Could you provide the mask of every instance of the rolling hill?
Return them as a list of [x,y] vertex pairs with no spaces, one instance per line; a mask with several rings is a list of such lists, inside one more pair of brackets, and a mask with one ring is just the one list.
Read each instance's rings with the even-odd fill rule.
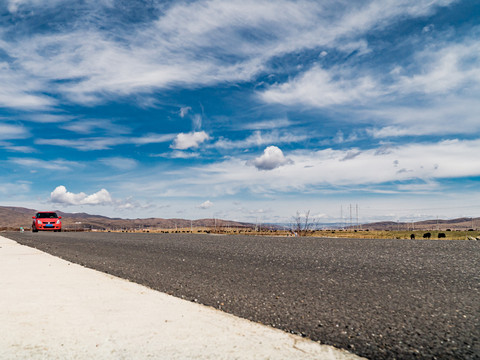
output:
[[[161,229],[186,229],[192,227],[214,228],[215,226],[220,227],[250,228],[255,226],[253,224],[219,219],[200,219],[196,220],[178,219],[151,218],[141,219],[133,219],[111,218],[103,216],[84,213],[69,213],[56,210],[57,214],[62,216],[63,229],[68,230],[123,230]],[[25,229],[31,228],[32,218],[37,210],[19,207],[0,206],[0,229],[7,230],[16,230],[22,227]]]
[[[56,210],[56,212],[62,217],[63,227],[66,230],[138,230],[161,229],[171,229],[208,228],[213,229],[216,225],[218,229],[222,227],[243,228],[255,228],[255,224],[218,219],[204,219],[192,220],[173,218],[174,219],[156,218],[134,219],[111,218],[104,216],[85,213],[69,213]],[[408,222],[393,222],[389,221],[364,224],[360,225],[361,229],[378,230],[444,230],[448,229],[455,230],[461,230],[476,229],[480,228],[480,218],[460,218],[447,220],[439,219],[420,221],[414,223]],[[31,217],[35,214],[36,210],[27,208],[6,206],[0,206],[0,230],[16,230],[22,227],[26,229],[31,228]],[[280,229],[284,227],[279,225],[272,225],[269,227]],[[357,226],[348,226],[347,229],[357,229]],[[332,228],[338,228],[338,225]]]

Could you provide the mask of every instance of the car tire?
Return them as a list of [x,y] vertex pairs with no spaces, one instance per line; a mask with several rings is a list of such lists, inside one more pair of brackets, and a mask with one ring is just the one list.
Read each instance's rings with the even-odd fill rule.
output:
[[38,232],[38,229],[36,227],[32,227],[32,232]]

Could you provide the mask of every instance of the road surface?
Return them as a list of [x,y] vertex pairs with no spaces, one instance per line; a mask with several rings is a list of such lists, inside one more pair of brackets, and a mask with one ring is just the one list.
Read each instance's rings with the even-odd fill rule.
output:
[[214,307],[235,315],[308,337],[321,343],[335,346],[372,359],[440,359],[451,358],[480,359],[480,242],[466,241],[386,240],[300,238],[287,238],[180,234],[86,233],[34,233],[26,232],[1,234],[23,244],[37,248],[70,261],[136,282],[175,296]]

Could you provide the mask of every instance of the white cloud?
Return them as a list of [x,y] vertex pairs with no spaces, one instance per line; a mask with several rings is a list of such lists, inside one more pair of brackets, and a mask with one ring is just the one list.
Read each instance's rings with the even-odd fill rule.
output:
[[[340,105],[348,107],[349,115],[355,119],[378,124],[375,128],[369,130],[372,135],[379,138],[394,136],[438,134],[466,134],[480,130],[479,112],[480,82],[480,43],[477,39],[465,38],[458,43],[438,42],[415,53],[405,67],[396,66],[390,73],[378,72],[374,69],[361,69],[351,68],[347,70],[335,66],[325,70],[317,65],[284,83],[273,85],[258,94],[263,101],[293,106],[304,105],[315,108],[334,108],[342,112]],[[421,99],[421,104],[417,105],[412,99]]]
[[478,92],[480,85],[480,42],[476,39],[474,40],[468,39],[460,43],[435,45],[435,47],[428,48],[415,54],[415,64],[420,65],[418,70],[411,74],[399,76],[396,83],[392,87],[392,91],[409,94],[414,93],[433,94],[431,95],[451,93],[455,91],[461,91],[466,95],[474,89]]
[[[75,26],[63,33],[46,32],[27,38],[1,43],[2,48],[15,63],[15,68],[5,64],[0,74],[2,81],[0,88],[0,105],[23,108],[45,108],[56,104],[56,100],[44,95],[44,92],[60,94],[75,103],[94,103],[106,98],[180,85],[185,87],[226,82],[248,80],[266,68],[270,59],[288,53],[321,46],[350,52],[353,48],[366,52],[365,43],[357,38],[370,30],[390,25],[395,18],[424,16],[430,14],[439,6],[448,6],[453,0],[434,2],[427,0],[378,0],[345,4],[311,1],[264,0],[175,2],[169,6],[161,5],[160,17],[145,26],[117,28],[113,37],[110,32],[99,30],[107,20],[101,7],[111,6],[110,1],[87,2],[85,13],[88,19],[83,26],[80,18]],[[9,0],[8,7],[14,12],[22,8],[38,6],[34,11],[41,12],[41,7],[51,7],[60,0],[53,0],[48,3],[38,0]],[[348,88],[330,81],[329,87],[340,97],[339,90]],[[358,91],[365,87],[370,90],[367,76],[354,87]],[[248,36],[249,33],[261,35],[257,37]]]
[[[365,190],[383,189],[383,184],[389,184],[386,190],[392,190],[392,182],[399,184],[416,180],[426,182],[443,179],[480,176],[480,141],[480,140],[451,140],[432,143],[408,144],[390,147],[388,152],[378,148],[365,149],[358,153],[355,148],[339,150],[327,149],[316,151],[293,151],[288,154],[293,164],[276,168],[274,172],[268,171],[258,171],[254,166],[246,166],[248,162],[241,158],[230,158],[224,161],[202,167],[189,168],[182,173],[176,173],[176,185],[180,189],[190,189],[189,195],[201,190],[205,193],[205,189],[212,190],[206,193],[217,196],[221,194],[235,194],[249,189],[253,192],[267,194],[272,192],[305,191],[312,189],[342,189],[359,187]],[[397,159],[399,166],[394,166]],[[193,178],[190,173],[196,173]],[[352,151],[356,155],[351,157]]]
[[467,40],[460,44],[443,44],[434,48],[428,48],[417,53],[412,60],[416,67],[407,74],[402,74],[408,70],[396,67],[386,82],[373,70],[352,69],[348,70],[333,67],[327,70],[317,65],[285,83],[273,85],[258,95],[266,102],[293,105],[302,104],[314,107],[326,107],[334,105],[358,103],[365,104],[372,106],[378,103],[378,96],[395,96],[395,98],[413,94],[435,95],[453,93],[457,91],[464,93],[462,98],[471,96],[473,91],[478,94],[480,89],[480,42],[473,40]]
[[211,208],[214,204],[209,200],[208,200],[204,202],[198,206],[199,208],[203,209],[207,209]]
[[275,146],[270,146],[265,149],[263,154],[259,157],[255,159],[251,163],[259,170],[272,170],[281,166],[292,163],[292,161],[286,158],[283,153],[282,150]]
[[298,77],[288,82],[282,84],[274,85],[265,91],[259,94],[263,101],[271,103],[280,103],[286,105],[292,105],[303,104],[315,107],[322,107],[362,101],[382,95],[378,85],[374,79],[368,75],[364,75],[359,77],[353,74],[342,74],[342,71],[335,69],[327,71],[315,65],[313,68],[305,72]]
[[480,103],[474,98],[443,97],[428,104],[423,104],[420,106],[378,106],[377,108],[367,110],[360,116],[369,119],[375,119],[377,123],[386,125],[378,127],[374,127],[367,130],[370,135],[376,138],[382,138],[404,136],[442,135],[451,134],[467,134],[478,133],[480,130]]
[[50,196],[50,201],[54,203],[60,203],[66,205],[107,205],[113,203],[112,197],[106,189],[102,189],[94,194],[88,195],[82,192],[77,194],[68,192],[65,186],[61,185],[61,186],[56,187]]
[[[36,76],[31,76],[28,72],[22,71],[18,68],[10,65],[5,62],[0,62],[0,77],[2,80],[0,83],[0,107],[30,110],[49,109],[56,104],[57,101],[40,93],[47,88],[43,80]],[[2,50],[1,43],[0,37],[0,50]]]
[[208,134],[204,131],[198,131],[200,132],[182,133],[178,134],[175,139],[171,147],[171,148],[179,150],[184,150],[192,148],[197,148],[201,144],[210,138]]
[[0,123],[0,140],[17,139],[21,139],[26,138],[30,136],[29,132],[22,126],[15,125],[5,124]]

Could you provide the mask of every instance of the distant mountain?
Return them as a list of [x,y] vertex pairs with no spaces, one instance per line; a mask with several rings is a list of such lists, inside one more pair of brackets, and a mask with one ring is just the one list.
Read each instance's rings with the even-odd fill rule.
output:
[[[207,228],[221,227],[244,228],[252,228],[255,224],[218,219],[200,219],[196,220],[176,219],[151,218],[143,219],[132,219],[110,218],[105,216],[86,214],[88,213],[68,213],[56,210],[57,214],[62,216],[62,225],[65,230],[83,229],[88,230],[96,229],[103,230],[130,230],[135,229],[139,230],[156,229],[189,229],[191,226],[196,228],[200,227]],[[31,228],[32,218],[38,210],[19,207],[0,206],[0,230],[16,230],[22,227],[26,229]]]
[[[86,214],[88,213],[68,213],[56,210],[56,211],[62,218],[63,228],[66,230],[82,229],[89,230],[93,229],[108,230],[130,230],[134,229],[138,230],[159,229],[190,229],[190,226],[197,228],[205,228],[212,229],[216,226],[218,228],[226,227],[237,228],[255,228],[255,224],[218,219],[200,219],[196,220],[155,218],[135,219],[110,218],[105,216]],[[480,218],[476,218],[461,218],[448,220],[438,219],[415,222],[394,222],[390,221],[370,223],[359,225],[360,229],[379,230],[444,230],[448,229],[455,230],[480,229]],[[26,229],[31,229],[32,217],[38,210],[19,207],[0,206],[0,230],[16,230],[22,227]],[[291,228],[289,226],[278,224],[262,224],[261,227],[277,229]],[[341,224],[326,224],[321,227],[342,227]],[[357,226],[347,226],[346,229],[357,229]]]
[[[362,229],[377,230],[414,230],[412,229],[421,230],[447,230],[445,229],[458,230],[476,229],[480,228],[480,217],[475,218],[460,218],[447,220],[441,219],[428,220],[415,222],[394,222],[390,221],[369,223],[360,225]],[[348,228],[354,229],[358,228],[355,226],[349,226]]]

